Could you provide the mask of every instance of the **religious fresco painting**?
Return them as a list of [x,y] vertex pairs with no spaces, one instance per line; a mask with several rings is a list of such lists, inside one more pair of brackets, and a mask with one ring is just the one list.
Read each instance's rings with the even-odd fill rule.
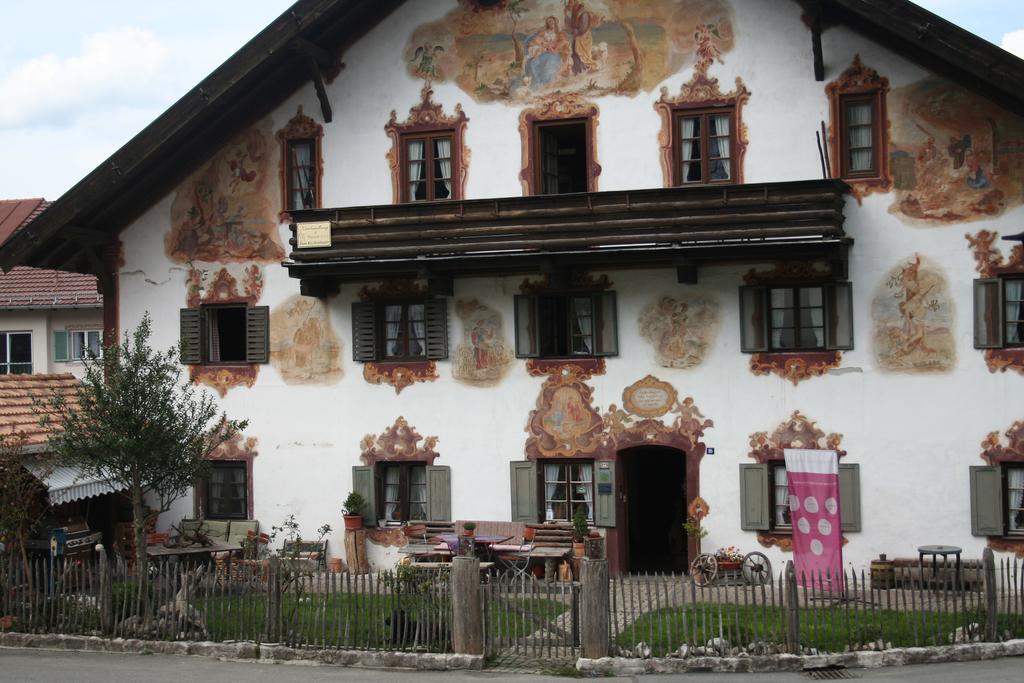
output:
[[459,0],[458,6],[441,19],[415,28],[404,50],[409,74],[431,82],[454,82],[478,102],[508,102],[525,103],[552,92],[577,93],[591,97],[611,94],[632,96],[655,87],[668,76],[695,62],[700,31],[710,35],[715,55],[731,50],[734,44],[732,11],[726,0],[679,0],[657,3],[646,0]]
[[889,101],[892,122],[890,152],[890,165],[896,194],[890,211],[927,224],[941,224],[984,219],[1000,215],[1024,201],[1024,118],[1011,114],[967,90],[938,79],[927,79],[890,92]]
[[171,229],[165,237],[165,251],[170,260],[177,263],[188,263],[194,261],[229,263],[246,261],[264,263],[277,262],[284,258],[285,252],[278,235],[279,194],[277,171],[279,152],[268,118],[241,133],[183,182],[175,194],[171,206]]
[[274,308],[270,317],[270,361],[277,369],[286,384],[333,384],[342,377],[341,356],[342,345],[331,326],[327,306],[319,299],[294,294],[280,306]]
[[667,368],[683,369],[695,367],[702,363],[713,346],[719,323],[719,304],[712,299],[705,297],[676,297],[664,295],[646,306],[641,312],[639,318],[640,335],[654,347],[658,364]]
[[955,341],[953,331],[955,311],[947,280],[939,267],[917,253],[893,269],[877,293],[872,304],[872,317],[874,324],[874,354],[880,368],[892,372],[947,372],[952,370],[956,360]]
[[511,347],[506,343],[500,313],[474,299],[457,301],[455,305],[456,312],[463,324],[463,341],[455,348],[453,360],[453,375],[455,379],[467,384],[479,386],[492,386],[500,381],[514,360],[514,353]]

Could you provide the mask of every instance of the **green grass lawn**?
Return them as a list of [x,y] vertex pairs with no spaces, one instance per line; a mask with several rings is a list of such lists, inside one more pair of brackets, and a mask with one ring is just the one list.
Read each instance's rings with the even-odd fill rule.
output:
[[[621,647],[631,647],[640,642],[649,644],[655,657],[678,649],[681,644],[704,645],[710,639],[721,636],[735,645],[745,645],[758,640],[785,644],[785,629],[780,608],[771,609],[760,606],[724,605],[720,615],[718,604],[698,603],[682,608],[667,608],[644,614],[620,630],[615,643]],[[859,607],[847,610],[843,607],[829,608],[800,608],[799,613],[801,646],[815,648],[821,652],[840,652],[850,645],[881,640],[896,647],[949,644],[949,635],[959,626],[971,623],[984,624],[984,614],[977,611],[950,613],[910,613],[884,609],[863,611]],[[1020,617],[1000,615],[999,631],[1021,629]]]

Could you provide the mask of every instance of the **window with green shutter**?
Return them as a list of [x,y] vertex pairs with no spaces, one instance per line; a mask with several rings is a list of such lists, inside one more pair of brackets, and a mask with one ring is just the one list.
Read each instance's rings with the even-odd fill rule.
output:
[[769,469],[767,464],[740,464],[740,496],[741,530],[767,530],[771,528],[770,517]]
[[974,348],[991,348],[1020,347],[1024,346],[1024,277],[1004,277],[979,279],[974,281]]
[[352,309],[353,341],[353,359],[362,362],[374,361],[383,362],[390,361],[403,362],[419,360],[441,360],[448,357],[447,299],[427,299],[413,301],[391,302],[355,302]]
[[521,358],[553,358],[614,356],[618,354],[616,297],[614,292],[585,293],[548,293],[533,295],[516,295],[515,307],[516,355]]
[[835,282],[826,284],[781,286],[745,286],[740,288],[741,350],[746,353],[828,350],[848,350],[853,348],[852,288],[850,282]]
[[186,364],[214,364],[267,363],[269,359],[269,307],[263,306],[229,305],[205,305],[198,308],[180,309],[181,363]]
[[[740,464],[741,529],[747,530],[791,532],[792,526],[789,511],[788,482],[784,460],[761,464]],[[839,462],[839,475],[841,528],[845,532],[861,532],[861,502],[859,464]]]
[[533,523],[539,520],[539,508],[537,501],[538,480],[536,463],[532,461],[515,461],[510,463],[511,501],[511,517],[512,521]]
[[1024,537],[1024,463],[1014,462],[1005,462],[994,465],[970,467],[971,531],[974,536],[997,536]]

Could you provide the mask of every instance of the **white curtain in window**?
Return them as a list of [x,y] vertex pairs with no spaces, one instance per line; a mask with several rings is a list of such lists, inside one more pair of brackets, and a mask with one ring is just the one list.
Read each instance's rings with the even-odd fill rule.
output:
[[290,148],[292,156],[291,162],[292,170],[293,206],[298,209],[313,208],[308,200],[312,199],[312,177],[311,144],[292,144]]
[[452,172],[451,149],[451,139],[444,138],[434,140],[435,150],[435,158],[437,159],[440,172],[440,176],[439,180],[443,179],[446,192],[443,197],[439,196],[435,198],[445,198],[452,196]]
[[849,162],[851,171],[859,171],[870,170],[872,163],[872,128],[871,124],[872,108],[871,103],[857,103],[847,106],[847,139],[850,150],[850,157]]
[[558,486],[561,482],[560,477],[560,470],[562,466],[555,464],[546,464],[544,467],[545,489],[546,506],[545,515],[545,520],[552,520],[556,518],[552,502],[556,495]]
[[1004,280],[1005,289],[1004,294],[1005,302],[1005,316],[1006,326],[1005,343],[1016,344],[1024,342],[1024,325],[1019,321],[1024,321],[1024,280]]
[[575,323],[575,328],[580,336],[579,341],[579,347],[576,346],[576,341],[573,342],[573,352],[584,355],[588,355],[593,353],[593,330],[592,303],[590,299],[586,298],[573,298],[573,315]]
[[386,342],[386,351],[388,356],[395,356],[402,354],[402,343],[400,325],[401,327],[402,306],[398,305],[390,305],[385,307],[386,328],[385,332]]
[[729,115],[711,116],[711,126],[709,143],[710,173],[711,180],[728,180],[730,176],[730,139],[729,135],[730,119]]
[[692,139],[697,133],[697,118],[681,118],[680,123],[680,130],[682,161],[682,182],[688,182],[700,179],[700,139]]
[[593,469],[591,465],[579,465],[578,467],[583,488],[583,492],[582,496],[583,500],[586,504],[586,511],[588,518],[592,520],[594,518],[593,499]]
[[215,310],[209,310],[207,320],[209,359],[210,362],[217,362],[221,361],[220,345],[218,321],[219,317]]
[[408,306],[411,333],[411,337],[409,341],[409,355],[424,355],[424,350],[422,344],[425,340],[424,306],[420,304]]
[[385,520],[390,521],[397,519],[398,507],[400,498],[399,494],[400,478],[400,468],[392,466],[385,469],[384,492],[384,498],[385,502],[384,513]]
[[409,190],[409,199],[412,200],[424,198],[421,189],[426,177],[425,158],[425,141],[409,141],[407,144],[407,158]]
[[415,466],[410,469],[410,519],[426,519],[427,515],[426,505],[427,499],[426,472],[426,467]]
[[785,467],[775,467],[773,471],[775,494],[775,508],[774,512],[775,520],[775,526],[787,526],[791,524],[791,515],[788,502],[789,497],[788,488],[787,472]]
[[1007,468],[1007,485],[1009,517],[1009,531],[1024,531],[1024,468]]

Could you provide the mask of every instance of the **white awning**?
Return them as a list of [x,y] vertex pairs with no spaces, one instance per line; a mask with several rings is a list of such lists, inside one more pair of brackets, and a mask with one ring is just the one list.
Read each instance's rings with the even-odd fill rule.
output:
[[57,505],[107,494],[125,489],[102,478],[93,477],[85,474],[77,467],[59,466],[54,467],[49,471],[38,463],[26,460],[25,465],[28,470],[48,488],[50,505]]

